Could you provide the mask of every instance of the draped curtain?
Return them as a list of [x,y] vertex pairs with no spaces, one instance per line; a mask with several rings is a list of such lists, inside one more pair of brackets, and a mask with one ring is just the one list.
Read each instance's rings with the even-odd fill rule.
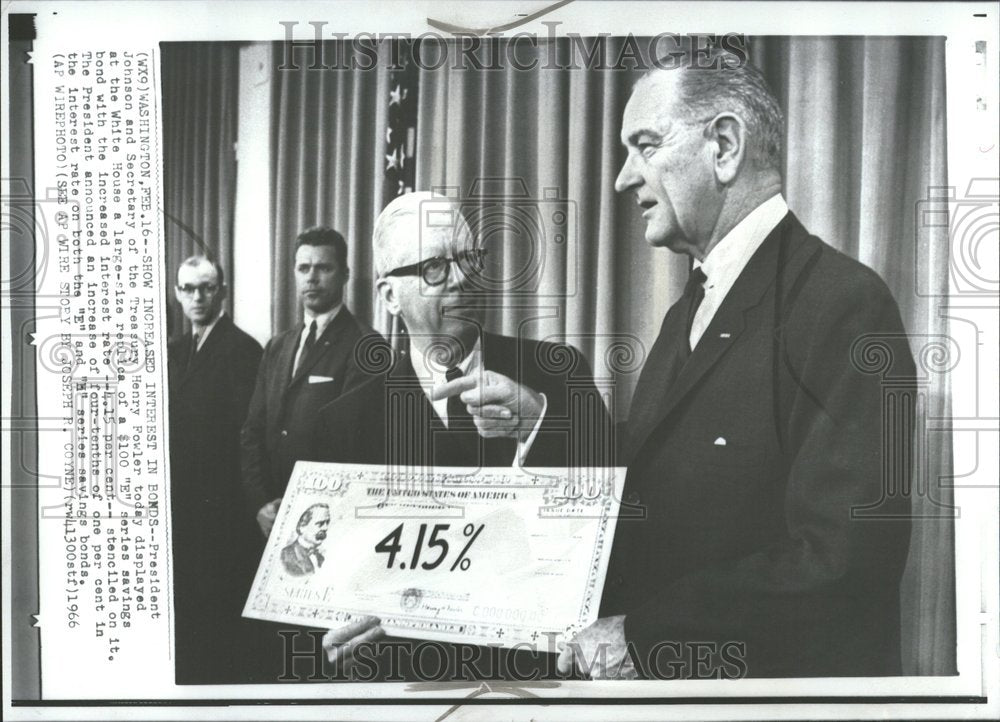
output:
[[[647,349],[651,346],[667,308],[684,289],[688,260],[674,254],[654,251],[644,241],[644,227],[632,197],[615,194],[614,182],[624,156],[619,137],[622,113],[639,72],[611,68],[622,49],[623,38],[608,38],[604,44],[605,69],[584,70],[578,55],[575,69],[545,66],[573,66],[573,45],[568,39],[534,45],[518,43],[513,53],[519,66],[536,65],[534,73],[520,70],[508,62],[502,70],[477,72],[449,65],[420,71],[416,186],[420,189],[451,188],[473,209],[507,203],[509,213],[488,215],[489,222],[472,226],[495,257],[494,277],[507,279],[519,294],[506,289],[487,317],[487,326],[496,332],[565,341],[579,347],[591,361],[600,386],[611,389],[617,418],[624,418]],[[441,52],[436,43],[422,43],[423,67],[433,67]],[[517,207],[524,201],[538,201],[540,216],[533,225]],[[549,219],[561,206],[569,218],[563,243],[557,239],[562,229]],[[485,66],[490,60],[486,46],[477,56]]]
[[[272,327],[276,333],[288,329],[302,318],[293,279],[294,245],[298,233],[311,226],[330,225],[342,233],[347,242],[350,279],[345,290],[345,304],[361,319],[372,323],[374,314],[374,279],[371,240],[374,220],[383,206],[384,136],[388,114],[387,73],[384,63],[366,71],[309,69],[309,60],[298,60],[300,70],[281,70],[279,64],[285,62],[283,47],[277,42],[274,54],[272,142]],[[368,59],[353,54],[338,42],[324,43],[327,65],[339,57],[346,66],[354,58],[359,64],[370,65]],[[385,323],[378,323],[379,331],[386,331]]]
[[[437,60],[442,52],[437,43],[425,41],[418,48],[425,67],[419,73],[415,190],[440,189],[467,202],[474,229],[488,239],[490,272],[516,281],[487,314],[490,331],[565,339],[582,349],[614,395],[617,418],[625,418],[646,348],[652,344],[668,306],[681,294],[687,273],[687,259],[645,244],[643,223],[631,197],[616,195],[612,185],[625,156],[618,137],[623,109],[639,71],[590,68],[548,69],[550,46],[521,44],[515,53],[522,64],[537,60],[538,69],[463,70]],[[918,225],[918,205],[932,188],[947,185],[946,154],[944,37],[752,38],[749,59],[762,69],[787,114],[785,198],[809,231],[873,268],[886,281],[900,305],[921,376],[921,414],[944,419],[950,411],[946,374],[926,363],[927,347],[948,334],[932,295],[947,293],[947,258],[933,250],[947,247],[946,229],[928,229]],[[375,299],[370,241],[373,221],[383,206],[384,142],[389,95],[387,62],[371,70],[312,70],[301,60],[298,72],[275,68],[272,131],[272,318],[276,333],[299,319],[291,268],[293,238],[308,225],[331,224],[348,238],[351,273],[345,299],[358,316],[387,332],[386,320]],[[953,535],[948,491],[940,486],[951,472],[951,437],[918,422],[913,494],[915,520],[909,562],[903,582],[903,660],[907,674],[954,674],[955,668]],[[605,39],[609,66],[624,48],[621,38]],[[332,40],[324,45],[327,62],[350,49]],[[565,61],[573,48],[570,40],[558,40],[554,53]],[[509,208],[499,217],[487,211],[499,204]]]
[[[162,111],[164,214],[167,277],[172,287],[179,263],[189,256],[200,253],[214,258],[221,263],[229,288],[233,288],[233,224],[236,187],[236,155],[239,66],[238,43],[184,43],[162,43],[161,54],[163,107]],[[185,320],[177,303],[167,303],[168,330],[171,335],[179,333]],[[231,297],[226,298],[226,308],[232,313]]]
[[[903,582],[903,671],[912,674],[954,674],[954,587],[951,494],[945,485],[952,467],[950,433],[932,433],[926,420],[949,417],[947,374],[927,361],[928,349],[940,348],[948,330],[933,296],[947,294],[947,258],[918,259],[917,253],[947,247],[947,229],[918,227],[917,203],[928,198],[929,189],[947,184],[944,37],[753,38],[749,58],[762,69],[787,114],[784,197],[809,230],[880,273],[899,303],[922,379],[912,490],[914,522],[908,567]],[[527,307],[501,303],[489,319],[493,328],[506,334],[558,335],[582,348],[599,373],[613,377],[618,418],[625,416],[644,351],[654,339],[665,311],[682,290],[687,273],[687,259],[646,245],[633,197],[614,194],[613,183],[625,157],[618,136],[623,109],[638,73],[619,70],[545,70],[529,73],[513,69],[475,73],[448,66],[420,74],[421,107],[417,156],[417,188],[470,187],[477,179],[496,177],[523,179],[532,198],[544,198],[544,188],[561,188],[578,214],[576,262],[549,267],[542,285],[562,298],[543,297]],[[550,49],[543,44],[518,48],[520,62],[546,64]],[[624,50],[622,38],[610,38],[605,51],[610,65]],[[642,342],[623,364],[619,355],[623,343]],[[433,66],[440,50],[424,45],[425,65]],[[516,249],[523,238],[508,232],[505,247]],[[570,41],[562,41],[556,57],[565,57]],[[508,278],[520,266],[508,263]],[[536,314],[545,320],[525,324]],[[570,282],[577,273],[584,283]]]
[[902,637],[904,672],[915,674],[956,674],[953,510],[950,483],[952,434],[933,430],[937,420],[950,418],[948,376],[931,358],[935,351],[948,347],[946,318],[939,314],[940,298],[948,293],[948,259],[939,249],[949,248],[948,229],[921,225],[920,205],[947,183],[944,37],[761,38],[751,46],[751,59],[763,70],[787,115],[785,194],[789,205],[811,232],[874,269],[885,280],[898,303],[917,364],[920,397],[911,493],[914,519],[908,565],[902,583],[903,617]]

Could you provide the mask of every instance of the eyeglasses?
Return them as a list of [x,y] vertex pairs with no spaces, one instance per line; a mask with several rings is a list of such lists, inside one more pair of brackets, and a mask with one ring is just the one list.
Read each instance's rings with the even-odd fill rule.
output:
[[181,286],[177,286],[177,290],[184,295],[193,297],[199,291],[206,296],[214,296],[218,291],[220,287],[216,284],[207,283],[205,284],[194,285],[186,284]]
[[458,263],[466,275],[476,274],[482,272],[487,249],[474,249],[461,252],[452,257],[433,257],[388,271],[383,276],[396,276],[419,275],[427,285],[436,286],[441,285],[447,281],[452,262]]

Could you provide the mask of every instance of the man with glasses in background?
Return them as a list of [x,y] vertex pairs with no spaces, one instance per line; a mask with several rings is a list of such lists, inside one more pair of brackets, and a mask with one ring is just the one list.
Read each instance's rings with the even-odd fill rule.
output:
[[221,265],[199,254],[186,259],[178,268],[175,295],[192,330],[169,341],[168,351],[171,488],[176,624],[176,669],[178,682],[225,683],[241,679],[235,666],[240,664],[241,612],[257,560],[253,554],[254,528],[246,515],[240,479],[240,430],[246,416],[261,355],[261,345],[235,325],[222,308],[227,291]]

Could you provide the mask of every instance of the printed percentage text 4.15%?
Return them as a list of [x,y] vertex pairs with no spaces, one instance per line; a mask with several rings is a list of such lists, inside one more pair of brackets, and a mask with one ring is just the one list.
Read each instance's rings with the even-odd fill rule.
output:
[[[450,524],[435,524],[428,535],[428,524],[420,524],[415,545],[409,562],[400,561],[398,565],[399,569],[416,568],[418,564],[425,570],[433,570],[443,563],[449,551],[448,540],[438,537],[450,528]],[[402,551],[402,539],[405,524],[401,524],[375,545],[374,552],[388,554],[387,568],[394,568],[396,558]],[[449,571],[466,570],[470,567],[471,561],[466,555],[485,525],[481,524],[477,527],[468,523],[463,530],[463,534],[468,540],[451,565]],[[437,557],[431,561],[420,562],[421,551],[425,549],[432,553],[436,551]]]

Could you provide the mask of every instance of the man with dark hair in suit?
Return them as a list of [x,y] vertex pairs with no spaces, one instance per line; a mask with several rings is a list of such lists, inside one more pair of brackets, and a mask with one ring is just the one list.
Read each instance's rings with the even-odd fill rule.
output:
[[[323,408],[312,459],[331,462],[385,464],[391,467],[434,466],[561,466],[605,466],[611,442],[611,422],[585,359],[574,347],[492,334],[483,330],[481,310],[473,304],[469,292],[482,274],[485,250],[478,246],[456,202],[421,191],[401,196],[387,206],[376,221],[373,240],[378,292],[386,309],[406,324],[405,346],[385,373],[373,373],[368,380]],[[379,619],[369,618],[349,627],[329,632],[324,640],[332,659],[343,661],[359,643],[381,638]],[[486,654],[479,655],[474,662],[478,674],[488,678],[516,673],[534,675],[554,673],[554,659],[525,653],[515,663],[500,661],[500,668],[491,668]],[[379,672],[407,674],[405,654],[402,668],[388,669],[386,660],[379,658]]]
[[261,354],[261,346],[233,323],[222,307],[227,292],[223,272],[218,263],[201,255],[186,259],[178,268],[175,296],[191,324],[191,330],[168,343],[169,405],[171,469],[171,509],[173,536],[176,627],[176,668],[178,682],[225,683],[239,680],[240,674],[232,667],[240,661],[241,615],[256,561],[255,531],[245,511],[240,475],[239,434],[245,419]]
[[294,269],[297,292],[303,307],[303,322],[270,340],[265,349],[247,419],[242,432],[242,457],[243,481],[252,513],[264,535],[269,534],[295,461],[306,458],[315,432],[319,409],[353,386],[361,378],[355,362],[355,345],[364,335],[376,333],[353,316],[343,303],[343,289],[349,277],[346,242],[339,232],[327,227],[315,227],[302,232],[296,240]]
[[[843,676],[900,674],[900,579],[907,556],[910,531],[908,498],[892,489],[906,489],[915,369],[896,303],[877,274],[807,233],[782,198],[782,114],[758,70],[719,50],[707,61],[651,71],[637,83],[624,112],[621,139],[628,152],[615,189],[633,192],[645,218],[647,243],[690,256],[693,266],[685,293],[669,310],[641,373],[628,419],[621,462],[628,464],[624,501],[645,508],[645,519],[619,519],[605,586],[600,619],[577,636],[559,658],[563,669],[575,667],[595,677]],[[888,359],[881,375],[871,373],[857,355],[866,343],[877,343]]]
[[323,565],[325,558],[320,549],[322,542],[326,539],[330,522],[329,508],[327,504],[318,503],[310,506],[301,515],[296,525],[296,538],[282,549],[280,556],[283,565],[287,573],[293,576],[305,576],[313,573]]

